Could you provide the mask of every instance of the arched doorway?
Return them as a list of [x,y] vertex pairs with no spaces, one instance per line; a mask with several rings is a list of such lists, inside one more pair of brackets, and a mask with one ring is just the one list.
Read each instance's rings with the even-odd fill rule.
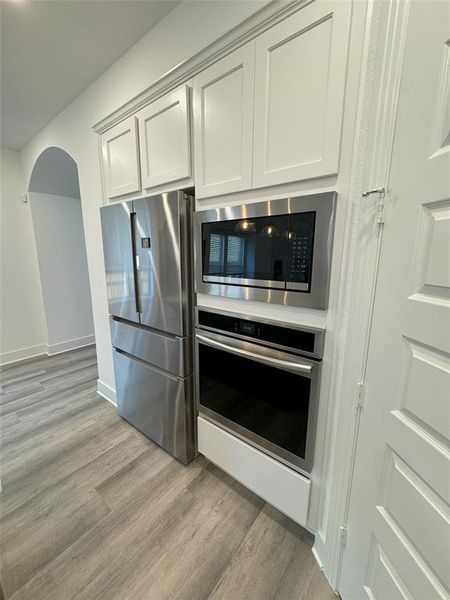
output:
[[94,331],[85,240],[80,195],[77,164],[69,154],[57,147],[50,147],[41,154],[34,165],[28,188],[39,267],[42,295],[47,328],[48,353],[51,354],[94,343]]

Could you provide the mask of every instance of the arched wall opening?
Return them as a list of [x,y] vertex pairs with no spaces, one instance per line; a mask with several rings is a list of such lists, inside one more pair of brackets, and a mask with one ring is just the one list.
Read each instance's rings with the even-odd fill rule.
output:
[[81,206],[77,164],[69,154],[57,147],[49,147],[39,156],[33,168],[28,188],[39,268],[43,303],[47,329],[47,342],[49,354],[67,350],[94,343],[94,331],[85,239]]

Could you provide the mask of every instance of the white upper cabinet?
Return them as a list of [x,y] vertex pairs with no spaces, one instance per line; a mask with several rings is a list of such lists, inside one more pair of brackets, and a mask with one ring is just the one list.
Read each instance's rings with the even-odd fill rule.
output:
[[143,109],[138,114],[142,180],[142,188],[148,188],[190,177],[191,172],[189,124],[189,89],[187,85],[162,97]]
[[[315,0],[262,33],[250,42],[227,55],[193,78],[194,159],[196,195],[198,199],[338,174],[351,11],[352,2]],[[192,184],[190,125],[190,87],[184,85],[153,102],[101,135],[106,198],[111,199],[135,194],[144,195],[154,188],[160,189],[186,179]]]
[[253,188],[336,174],[338,169],[346,73],[347,52],[351,2],[327,2],[318,0],[305,7],[256,38],[254,128],[253,171]]
[[136,117],[133,116],[124,120],[101,135],[102,158],[105,190],[106,197],[110,199],[129,194],[135,193],[140,191],[140,175],[138,142],[137,125]]
[[254,90],[254,42],[237,50],[199,74],[194,80],[194,132],[196,197],[200,198],[249,189],[252,185],[253,94]]

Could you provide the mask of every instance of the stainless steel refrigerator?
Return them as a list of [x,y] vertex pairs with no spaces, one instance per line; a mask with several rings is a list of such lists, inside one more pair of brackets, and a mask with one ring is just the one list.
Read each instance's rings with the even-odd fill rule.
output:
[[186,465],[195,456],[192,357],[192,296],[191,275],[192,271],[190,221],[192,197],[180,191],[137,200],[113,204],[101,208],[102,230],[118,409],[121,416]]

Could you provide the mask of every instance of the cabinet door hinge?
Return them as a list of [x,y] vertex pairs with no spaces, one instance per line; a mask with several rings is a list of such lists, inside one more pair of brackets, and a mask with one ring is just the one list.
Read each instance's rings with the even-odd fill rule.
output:
[[356,408],[359,409],[363,407],[364,406],[365,394],[365,381],[361,381],[357,383],[358,392]]
[[348,531],[347,526],[343,525],[341,526],[340,527],[340,541],[342,546],[345,547],[347,542],[347,535]]
[[382,187],[376,188],[363,192],[362,195],[363,197],[367,197],[373,194],[378,194],[379,198],[376,207],[376,221],[379,225],[384,223],[384,212],[385,204],[386,190],[383,186]]

